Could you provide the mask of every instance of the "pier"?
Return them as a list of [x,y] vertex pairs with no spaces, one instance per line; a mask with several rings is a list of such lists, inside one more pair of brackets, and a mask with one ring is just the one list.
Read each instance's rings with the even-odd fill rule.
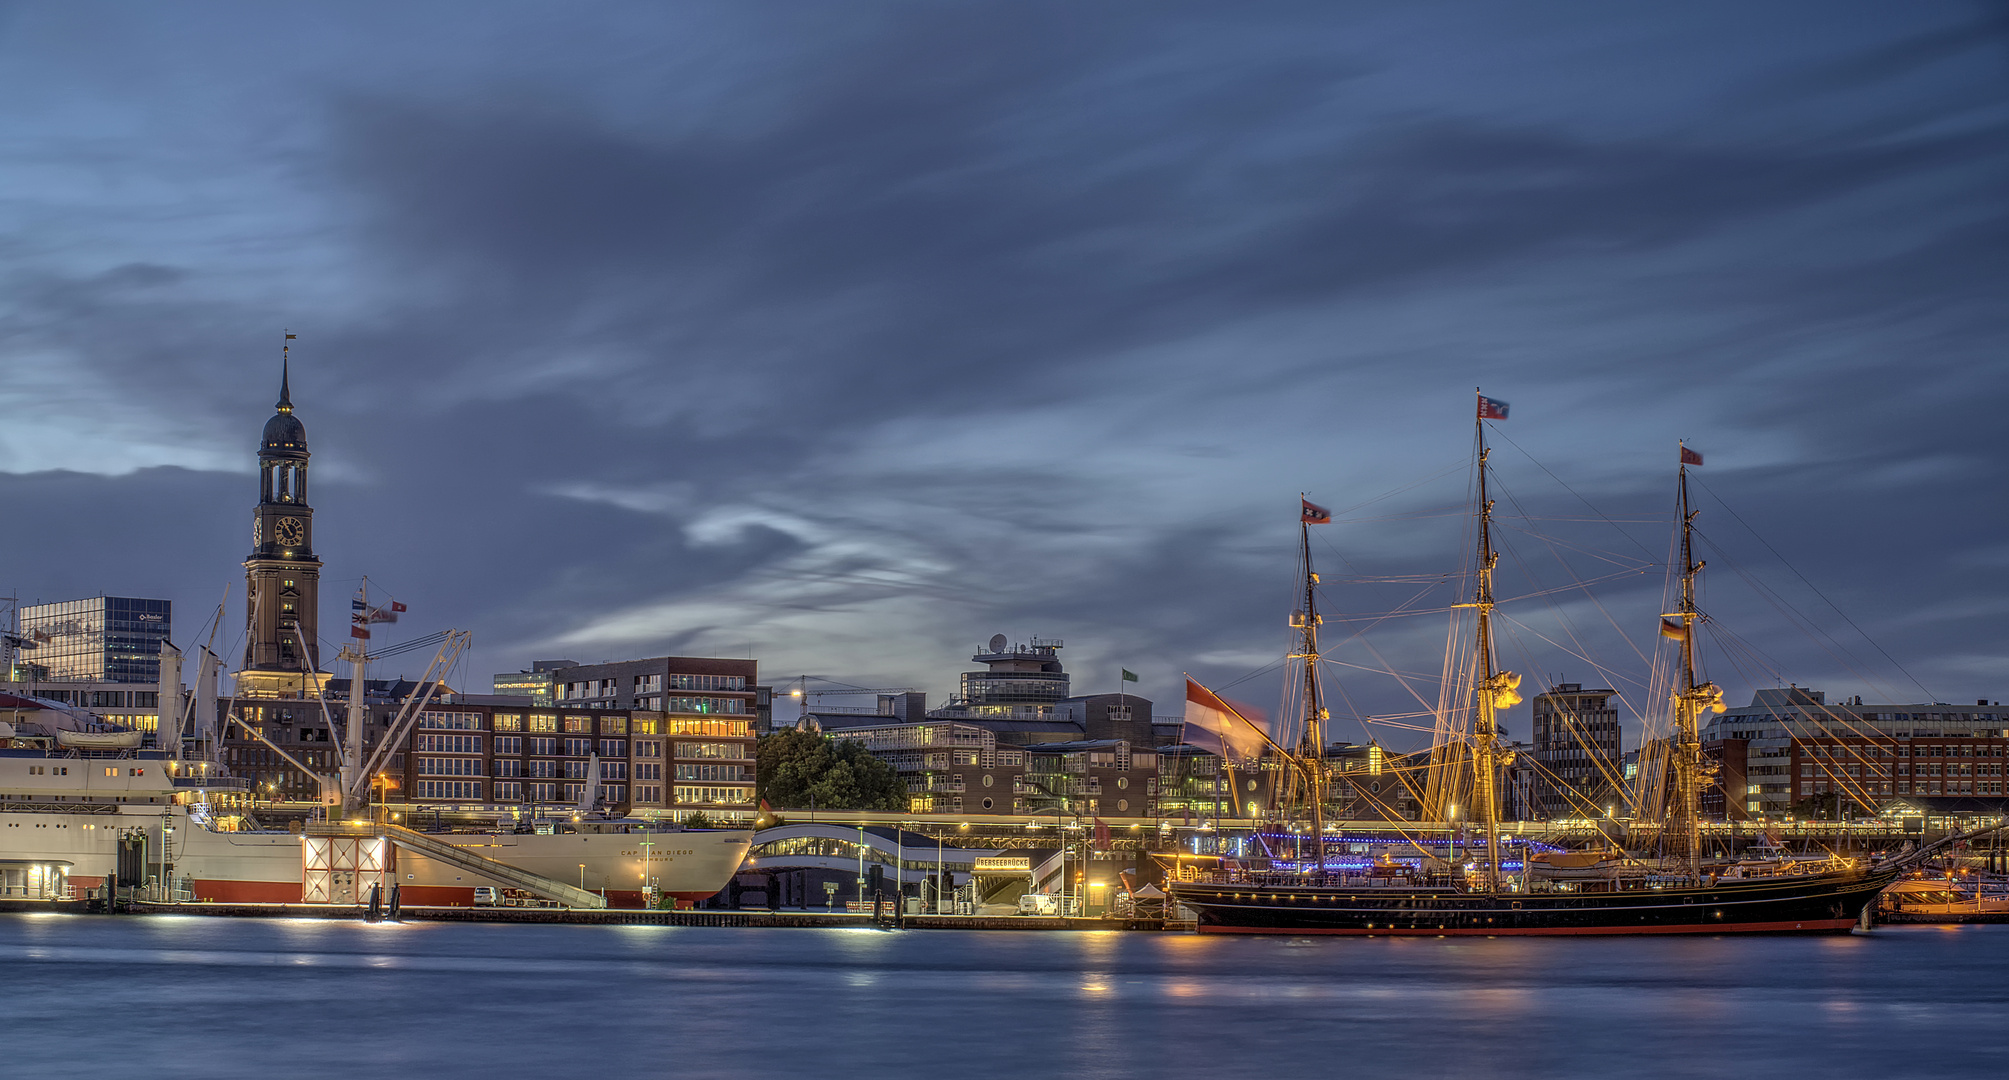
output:
[[[939,930],[1082,931],[1141,931],[1180,932],[1193,930],[1191,921],[1049,916],[906,915],[896,920],[889,912],[880,915],[805,911],[586,909],[554,907],[461,907],[403,906],[397,919],[377,921],[538,924]],[[354,921],[367,919],[368,909],[362,905],[181,903],[135,902],[128,910],[131,914],[250,918],[282,918]]]

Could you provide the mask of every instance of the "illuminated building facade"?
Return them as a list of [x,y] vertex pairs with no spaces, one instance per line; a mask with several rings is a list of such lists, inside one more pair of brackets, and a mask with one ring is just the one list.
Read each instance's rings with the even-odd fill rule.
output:
[[[716,823],[747,823],[754,817],[754,756],[750,717],[676,716],[640,710],[585,710],[456,703],[449,697],[426,706],[406,745],[390,756],[385,771],[391,782],[379,798],[419,809],[539,812],[576,807],[596,778],[594,805],[618,813],[682,820],[699,811]],[[338,766],[337,736],[316,701],[239,702],[238,714],[307,767],[330,776]],[[261,798],[309,802],[319,797],[318,781],[290,764],[270,746],[234,737],[225,746],[226,763],[234,774],[248,778]],[[369,731],[373,739],[389,728],[402,703],[422,689],[412,682],[372,683],[369,687]],[[334,679],[330,698],[346,699],[346,681]],[[339,716],[342,706],[331,703],[330,712]]]
[[167,600],[101,596],[85,599],[23,606],[20,610],[21,638],[33,647],[22,652],[25,682],[158,683],[160,646],[171,638],[171,602]]
[[1602,815],[1616,804],[1622,787],[1620,733],[1617,711],[1610,703],[1616,692],[1611,689],[1585,689],[1577,683],[1558,683],[1532,700],[1531,751],[1533,766],[1527,779],[1528,799],[1525,809],[1539,819],[1579,818]]
[[530,670],[497,674],[492,677],[492,691],[494,695],[530,698],[533,705],[546,706],[552,705],[556,699],[553,675],[555,671],[579,666],[576,660],[541,660],[534,662]]
[[1704,793],[1703,811],[1732,820],[1874,812],[1891,796],[1998,797],[2005,795],[2005,762],[2009,762],[2009,711],[1983,700],[1970,707],[1940,703],[1895,705],[1826,702],[1822,691],[1793,687],[1758,690],[1751,704],[1714,717],[1702,734],[1705,755],[1718,767],[1716,783]]

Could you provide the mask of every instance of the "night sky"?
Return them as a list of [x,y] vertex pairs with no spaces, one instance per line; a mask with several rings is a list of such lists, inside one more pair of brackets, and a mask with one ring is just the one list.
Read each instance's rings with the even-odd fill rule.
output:
[[[540,657],[757,656],[769,682],[809,673],[944,696],[989,635],[1063,637],[1077,692],[1112,691],[1126,666],[1164,714],[1177,711],[1182,670],[1272,704],[1292,600],[1298,492],[1343,513],[1313,539],[1337,657],[1435,678],[1453,594],[1466,551],[1474,387],[1513,405],[1496,432],[1509,666],[1543,679],[1614,685],[1646,709],[1680,438],[1707,454],[1694,495],[1707,545],[1705,660],[1733,703],[1786,681],[1879,701],[2009,699],[2009,355],[2009,6],[1969,2],[1624,5],[1015,3],[5,5],[0,22],[0,588],[29,602],[103,594],[170,597],[185,641],[230,588],[219,652],[239,654],[257,435],[275,401],[282,330],[297,332],[291,388],[313,450],[324,638],[343,633],[344,596],[361,575],[411,608],[391,641],[452,625],[475,632],[467,688]],[[1389,678],[1337,667],[1338,712],[1417,709]],[[1428,613],[1371,626],[1358,617],[1404,604]]]

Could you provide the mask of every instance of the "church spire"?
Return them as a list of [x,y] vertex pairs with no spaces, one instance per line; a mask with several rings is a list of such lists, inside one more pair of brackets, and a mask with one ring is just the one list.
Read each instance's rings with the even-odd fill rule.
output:
[[[289,386],[290,370],[290,344],[282,344],[282,385],[279,399],[275,406],[280,413],[290,413],[292,409]],[[297,335],[286,332],[283,339],[287,343],[296,339]]]

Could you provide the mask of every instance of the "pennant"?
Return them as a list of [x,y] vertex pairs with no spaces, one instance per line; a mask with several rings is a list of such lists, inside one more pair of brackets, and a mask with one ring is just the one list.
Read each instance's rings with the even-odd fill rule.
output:
[[1139,677],[1136,673],[1132,672],[1127,669],[1121,669],[1121,681],[1126,682],[1139,682]]
[[1332,519],[1330,510],[1301,498],[1301,521],[1306,524],[1325,524],[1330,523]]
[[352,626],[351,634],[352,638],[364,640],[370,639],[371,635],[369,631],[361,626]]
[[1690,449],[1683,445],[1680,449],[1680,464],[1685,465],[1691,465],[1700,466],[1704,464],[1703,457],[1699,452]]
[[368,610],[368,606],[365,600],[359,597],[356,597],[352,599],[352,611],[362,612]]
[[1478,399],[1478,419],[1504,420],[1508,419],[1509,403],[1481,395]]
[[1260,711],[1246,706],[1236,707],[1189,678],[1181,738],[1184,743],[1213,752],[1224,759],[1246,759],[1259,756],[1269,743],[1263,726],[1267,720]]
[[1681,622],[1663,618],[1660,629],[1660,634],[1664,637],[1685,641],[1688,636],[1687,626]]

